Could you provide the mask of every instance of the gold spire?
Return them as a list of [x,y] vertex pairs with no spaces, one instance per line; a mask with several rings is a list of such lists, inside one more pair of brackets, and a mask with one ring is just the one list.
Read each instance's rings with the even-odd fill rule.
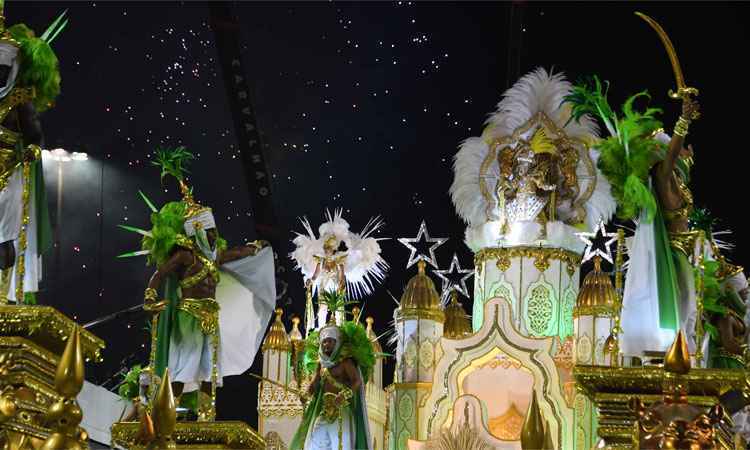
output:
[[292,329],[289,334],[289,337],[292,342],[302,340],[303,337],[299,329],[300,318],[296,316],[295,316],[293,317],[292,318]]
[[533,450],[542,449],[544,444],[545,434],[543,418],[536,399],[536,392],[532,390],[532,398],[527,413],[521,433],[521,446],[523,450]]
[[459,339],[469,335],[472,333],[472,327],[468,316],[458,298],[458,292],[455,290],[451,290],[451,300],[445,309],[445,314],[444,337],[451,339]]
[[165,371],[163,379],[158,392],[155,398],[152,412],[153,418],[154,432],[156,436],[156,448],[169,448],[168,442],[170,441],[176,427],[176,406],[171,384],[169,370],[168,367]]
[[262,351],[274,350],[291,352],[291,344],[284,326],[281,320],[281,316],[283,315],[283,311],[280,307],[275,310],[276,317],[262,345]]
[[573,313],[573,317],[584,315],[613,316],[617,303],[617,294],[608,275],[601,270],[601,256],[594,256],[594,269],[586,275],[582,286],[577,297],[576,306]]
[[86,442],[87,434],[79,425],[82,419],[82,412],[76,398],[83,385],[84,377],[84,362],[81,348],[79,327],[75,325],[71,332],[58,365],[55,378],[55,389],[60,396],[59,400],[52,404],[46,413],[45,421],[50,424],[52,432],[41,447],[42,450],[76,450],[88,448]]
[[359,323],[361,314],[361,310],[359,307],[355,306],[352,309],[353,322],[354,321],[358,323]]
[[75,398],[82,388],[84,379],[84,361],[81,350],[79,329],[76,325],[69,337],[57,369],[55,379],[55,387],[57,391],[62,397]]
[[683,375],[689,372],[691,366],[687,343],[682,330],[679,330],[677,335],[674,341],[670,347],[665,357],[664,364],[665,371],[677,374]]
[[366,329],[368,337],[372,343],[374,352],[377,353],[382,353],[382,348],[378,341],[377,335],[374,333],[373,326],[374,320],[370,315],[366,319],[367,328]]
[[555,450],[553,442],[552,434],[550,430],[549,421],[544,420],[544,438],[542,450]]
[[435,320],[439,322],[444,322],[445,316],[441,308],[440,298],[432,280],[425,272],[426,263],[422,260],[417,262],[418,268],[418,273],[410,279],[401,298],[400,305],[397,318],[418,318]]

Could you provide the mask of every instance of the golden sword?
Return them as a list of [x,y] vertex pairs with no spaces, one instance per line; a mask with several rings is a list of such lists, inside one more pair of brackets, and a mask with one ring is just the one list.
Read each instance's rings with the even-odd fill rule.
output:
[[677,91],[669,90],[668,95],[674,99],[683,99],[692,96],[697,96],[699,93],[698,89],[693,87],[688,87],[685,83],[682,70],[673,45],[667,34],[659,24],[655,20],[644,14],[636,11],[635,14],[644,20],[655,30],[662,42],[667,52],[674,74],[677,86]]

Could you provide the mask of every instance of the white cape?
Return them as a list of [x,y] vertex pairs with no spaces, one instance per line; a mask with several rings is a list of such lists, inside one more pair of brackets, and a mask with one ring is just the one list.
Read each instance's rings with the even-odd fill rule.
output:
[[626,356],[636,356],[641,357],[644,351],[665,351],[676,337],[673,330],[659,328],[659,309],[654,227],[653,222],[647,223],[643,212],[640,217],[632,243],[629,249],[629,267],[625,281],[621,316],[622,332],[619,338],[621,351]]
[[[221,279],[216,291],[216,301],[220,304],[219,319],[220,347],[219,352],[219,381],[225,376],[240,375],[250,368],[260,347],[275,306],[276,298],[274,259],[272,247],[265,247],[255,255],[221,265]],[[198,389],[198,385],[194,383],[186,383],[184,393]]]

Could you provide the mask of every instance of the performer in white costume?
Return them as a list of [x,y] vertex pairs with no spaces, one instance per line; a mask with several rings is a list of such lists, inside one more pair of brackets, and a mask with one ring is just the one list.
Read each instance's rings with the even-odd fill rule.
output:
[[[332,322],[307,336],[305,347],[304,368],[309,375],[315,373],[304,399],[305,409],[301,423],[290,444],[290,450],[370,450],[372,440],[370,435],[365,392],[365,386],[371,374],[375,359],[372,345],[363,326],[356,321],[348,321],[339,326]],[[336,309],[339,305],[331,304],[331,309]]]
[[[297,248],[291,254],[292,259],[296,262],[296,266],[303,274],[307,291],[306,320],[306,328],[308,332],[315,327],[312,300],[313,295],[318,294],[318,307],[317,328],[321,327],[327,322],[328,308],[325,302],[320,301],[321,295],[345,296],[353,300],[372,292],[374,283],[382,281],[388,268],[387,264],[380,254],[379,239],[371,236],[384,225],[378,218],[371,219],[359,234],[350,231],[348,222],[341,217],[342,211],[337,209],[333,214],[326,212],[327,221],[319,226],[319,237],[316,237],[309,222],[305,217],[301,220],[307,234],[298,233],[293,242]],[[344,320],[344,310],[332,311],[336,318],[336,323],[341,324]],[[346,246],[346,251],[338,251],[342,243]]]
[[[168,203],[159,211],[143,196],[152,209],[152,231],[123,227],[143,235],[143,250],[122,256],[149,255],[149,261],[157,266],[145,292],[145,309],[158,314],[154,319],[151,365],[160,377],[169,366],[176,397],[199,388],[202,392],[198,414],[199,420],[213,420],[215,416],[215,390],[224,376],[241,374],[251,366],[275,305],[274,263],[272,250],[265,243],[256,241],[247,245],[228,249],[224,240],[219,237],[211,210],[195,202],[182,176],[183,165],[193,157],[182,147],[172,150],[158,150],[157,163],[163,167],[162,176],[169,173],[179,180],[183,201]],[[162,302],[158,300],[159,288],[163,288]]]
[[60,77],[57,58],[50,45],[66,24],[62,15],[38,38],[25,24],[17,24],[5,29],[3,10],[3,2],[0,2],[0,302],[35,303],[35,296],[41,276],[41,255],[51,244],[51,235],[44,183],[41,156],[43,134],[38,115],[52,106],[60,91]]

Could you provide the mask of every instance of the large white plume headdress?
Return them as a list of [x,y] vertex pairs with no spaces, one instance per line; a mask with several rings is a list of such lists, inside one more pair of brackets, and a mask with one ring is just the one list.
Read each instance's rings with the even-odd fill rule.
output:
[[[344,272],[349,297],[355,299],[372,293],[375,285],[383,280],[389,266],[382,257],[379,242],[383,238],[375,238],[371,236],[384,225],[380,218],[372,218],[359,233],[350,232],[348,222],[342,218],[342,209],[336,209],[333,214],[327,210],[326,215],[327,221],[320,225],[317,238],[307,218],[300,219],[305,229],[305,233],[298,233],[293,240],[296,248],[290,255],[306,280],[311,279],[315,273],[319,259],[325,255],[325,248],[330,247],[336,257],[343,261]],[[313,282],[313,291],[336,290],[335,280],[321,269],[321,273]],[[343,251],[338,251],[342,242],[347,249]]]
[[[561,175],[567,185],[557,189],[564,194],[556,199],[555,225],[546,233],[559,236],[570,234],[558,231],[584,221],[590,230],[602,220],[609,221],[616,208],[609,184],[596,167],[598,152],[591,146],[598,138],[597,126],[590,117],[582,117],[580,122],[570,121],[570,108],[563,104],[563,98],[571,92],[572,86],[561,73],[549,73],[541,67],[519,79],[515,85],[505,92],[495,111],[488,119],[482,136],[468,138],[461,145],[454,159],[455,178],[450,191],[457,213],[468,225],[466,235],[467,243],[473,250],[496,245],[501,233],[501,224],[515,220],[513,216],[505,211],[497,192],[502,177],[506,180],[513,177],[502,165],[502,158],[511,158],[506,163],[513,164],[514,152],[522,146],[534,146],[537,142],[537,152],[551,152],[570,169]],[[519,230],[509,230],[508,233],[529,234],[529,226]]]

